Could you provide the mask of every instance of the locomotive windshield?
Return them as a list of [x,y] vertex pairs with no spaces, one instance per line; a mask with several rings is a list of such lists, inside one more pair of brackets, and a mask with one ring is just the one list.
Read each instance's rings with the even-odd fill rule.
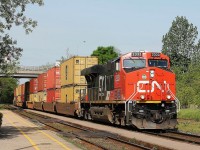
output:
[[123,62],[123,68],[142,68],[146,66],[146,61],[143,59],[125,59]]
[[168,64],[167,60],[161,60],[157,59],[159,60],[152,59],[154,60],[150,59],[152,60],[148,60],[148,63],[149,67],[156,67],[167,68]]

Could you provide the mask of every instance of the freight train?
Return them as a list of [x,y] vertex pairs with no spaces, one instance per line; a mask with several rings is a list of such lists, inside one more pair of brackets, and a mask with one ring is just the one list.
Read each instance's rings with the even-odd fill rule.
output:
[[175,74],[171,71],[169,57],[161,53],[155,52],[130,52],[119,57],[102,65],[98,64],[98,59],[95,57],[82,57],[76,56],[69,59],[64,62],[59,66],[55,66],[46,72],[38,76],[38,78],[32,79],[24,84],[20,85],[15,90],[14,103],[16,106],[33,109],[79,117],[89,120],[94,120],[106,122],[123,126],[133,126],[139,129],[175,129],[177,124],[177,120],[178,100],[175,95]]

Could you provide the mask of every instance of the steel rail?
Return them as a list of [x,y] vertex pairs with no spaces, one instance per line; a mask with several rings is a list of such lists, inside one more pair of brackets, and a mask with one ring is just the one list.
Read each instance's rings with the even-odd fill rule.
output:
[[149,134],[149,135],[153,135],[161,137],[175,140],[182,141],[182,142],[184,141],[190,143],[197,144],[195,145],[200,145],[200,136],[192,134],[183,133],[178,131],[177,132],[175,131],[166,131],[166,133],[159,133],[144,131],[142,131],[142,133]]

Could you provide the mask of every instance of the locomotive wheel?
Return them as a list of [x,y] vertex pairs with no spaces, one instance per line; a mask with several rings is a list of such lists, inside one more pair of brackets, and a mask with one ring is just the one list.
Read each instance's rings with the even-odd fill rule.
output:
[[123,116],[120,120],[120,124],[121,126],[125,126],[125,120]]

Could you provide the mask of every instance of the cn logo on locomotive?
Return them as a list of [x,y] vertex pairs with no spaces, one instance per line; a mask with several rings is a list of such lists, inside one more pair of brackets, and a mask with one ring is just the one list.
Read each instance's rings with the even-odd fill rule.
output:
[[[165,91],[161,89],[161,88],[160,84],[156,81],[154,81],[150,83],[150,81],[138,81],[137,84],[137,92],[140,93],[144,93],[149,92],[147,93],[152,92],[150,93],[154,92],[156,86],[159,90],[162,90],[163,93]],[[150,85],[151,83],[151,90],[148,90],[144,89],[144,85],[148,85],[149,84]],[[167,81],[164,81],[165,87],[167,83],[165,82]]]

